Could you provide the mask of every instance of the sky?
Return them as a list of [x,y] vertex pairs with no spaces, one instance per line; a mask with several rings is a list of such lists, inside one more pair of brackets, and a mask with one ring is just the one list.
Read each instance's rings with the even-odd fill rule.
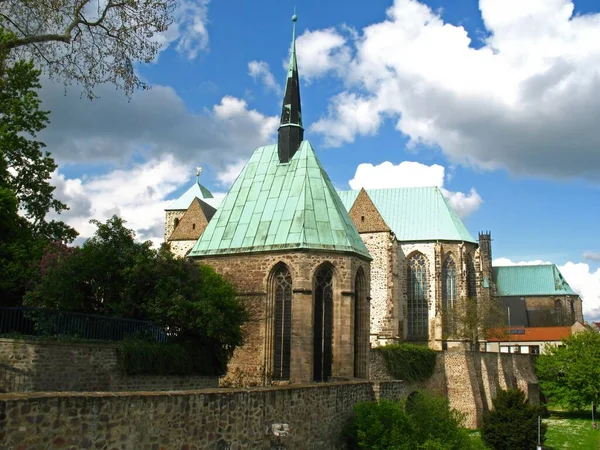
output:
[[583,296],[585,320],[600,320],[600,198],[600,3],[590,0],[369,0],[290,1],[274,0],[181,0],[176,15],[176,23],[160,38],[164,45],[156,60],[135,70],[153,89],[135,93],[130,100],[110,84],[97,88],[98,99],[88,101],[77,86],[67,87],[44,80],[42,91],[43,106],[51,111],[51,123],[41,136],[60,166],[53,176],[57,196],[72,208],[61,217],[80,232],[80,241],[94,232],[89,218],[104,220],[116,213],[124,218],[140,239],[163,240],[165,207],[195,181],[195,166],[202,166],[201,183],[214,193],[217,205],[255,148],[275,141],[292,31],[291,14],[297,8],[297,47],[305,138],[310,140],[336,188],[344,189],[439,185],[474,237],[481,230],[492,231],[494,264],[556,263],[571,286]]

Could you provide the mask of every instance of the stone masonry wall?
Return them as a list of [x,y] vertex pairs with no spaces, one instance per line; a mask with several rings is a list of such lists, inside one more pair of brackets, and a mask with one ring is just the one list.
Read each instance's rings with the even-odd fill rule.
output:
[[164,240],[167,241],[175,229],[175,225],[176,219],[179,220],[185,214],[185,210],[174,210],[170,211],[166,211],[165,216],[165,229]]
[[397,292],[398,287],[397,272],[394,271],[393,262],[390,257],[395,244],[393,236],[388,232],[380,232],[376,233],[362,233],[361,237],[373,259],[371,266],[371,309],[370,341],[372,346],[383,345],[399,339],[399,306]]
[[[354,304],[356,275],[360,269],[365,274],[366,292],[370,292],[370,261],[348,254],[311,250],[203,257],[196,260],[200,263],[208,264],[232,283],[248,310],[250,318],[244,327],[245,344],[236,350],[228,368],[228,373],[221,383],[226,386],[269,385],[272,366],[270,346],[273,337],[269,335],[270,324],[273,319],[269,314],[268,301],[268,286],[271,272],[280,262],[289,268],[292,279],[292,306],[290,383],[307,383],[313,380],[313,280],[316,270],[325,263],[333,267],[333,357],[332,378],[349,379],[354,377]],[[359,363],[367,366],[368,330],[364,330],[364,360]]]
[[[436,364],[433,375],[426,381],[418,383],[407,383],[402,387],[405,395],[417,389],[424,389],[442,395],[447,396],[451,407],[465,414],[466,418],[465,426],[472,428],[481,427],[483,414],[492,408],[492,401],[499,389],[518,388],[524,392],[532,404],[540,404],[538,379],[535,374],[533,358],[528,355],[472,352],[459,349],[455,349],[438,353]],[[381,379],[387,380],[391,379],[381,353],[371,352],[370,374],[372,380]]]
[[31,341],[7,339],[0,339],[0,392],[80,391],[152,391],[212,388],[217,387],[218,377],[190,376],[129,376],[119,371],[115,344],[89,344]]
[[79,449],[133,449],[206,450],[278,449],[321,450],[343,449],[342,428],[350,416],[355,403],[381,398],[398,399],[402,391],[400,382],[372,382],[365,381],[263,388],[250,390],[232,389],[160,393],[104,393],[0,394],[0,448],[7,450],[28,450],[48,448]]
[[186,256],[193,247],[197,240],[179,240],[177,241],[169,241],[169,248],[172,253],[177,257],[182,258]]

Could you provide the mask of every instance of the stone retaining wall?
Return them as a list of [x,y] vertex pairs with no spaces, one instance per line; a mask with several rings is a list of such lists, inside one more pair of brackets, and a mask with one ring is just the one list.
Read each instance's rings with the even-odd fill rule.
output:
[[250,389],[223,389],[161,393],[98,393],[0,394],[0,448],[8,450],[26,450],[51,448],[74,449],[133,449],[206,450],[279,449],[328,450],[345,448],[342,436],[342,428],[349,418],[356,403],[376,399],[376,394],[383,398],[397,399],[402,393],[402,383],[395,381],[370,382],[362,381]]
[[[434,373],[427,381],[416,383],[407,383],[402,387],[405,393],[420,389],[424,389],[447,397],[451,407],[465,414],[466,418],[466,426],[470,428],[477,428],[481,426],[483,414],[492,408],[492,401],[499,389],[516,388],[522,390],[533,404],[539,404],[540,398],[538,380],[535,374],[534,363],[531,355],[515,354],[484,353],[475,351],[466,351],[459,348],[438,353]],[[391,380],[382,354],[372,350],[370,365],[370,379]]]
[[121,372],[117,365],[116,344],[85,344],[70,342],[41,342],[32,340],[0,339],[0,392],[38,392],[61,391],[142,391],[185,390],[218,387],[218,377],[190,376],[129,376]]

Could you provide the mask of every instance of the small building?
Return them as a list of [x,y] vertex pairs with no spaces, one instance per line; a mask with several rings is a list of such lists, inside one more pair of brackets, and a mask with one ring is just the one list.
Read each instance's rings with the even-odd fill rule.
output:
[[493,267],[493,278],[496,288],[496,294],[499,299],[504,310],[507,326],[510,312],[510,325],[524,327],[571,327],[575,322],[583,323],[582,300],[573,290],[564,278],[556,265],[552,264],[539,265],[505,266]]
[[553,345],[561,345],[562,340],[578,332],[585,330],[585,326],[578,322],[570,326],[538,327],[511,327],[510,330],[506,329],[502,330],[492,330],[488,335],[488,340],[486,344],[486,351],[491,352],[532,354],[536,355],[545,353],[548,346]]
[[207,199],[213,199],[212,193],[199,182],[200,167],[196,174],[196,182],[184,193],[177,199],[170,204],[165,210],[165,241],[174,255],[178,257],[186,257],[216,212],[215,208],[206,202]]

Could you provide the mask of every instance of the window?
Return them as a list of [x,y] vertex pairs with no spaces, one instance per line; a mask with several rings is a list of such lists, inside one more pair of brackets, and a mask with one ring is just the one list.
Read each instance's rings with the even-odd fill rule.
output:
[[273,337],[273,371],[272,376],[274,380],[289,380],[290,374],[291,338],[291,318],[292,296],[292,280],[289,270],[285,265],[281,264],[275,268],[271,278],[271,296],[274,308],[274,315],[273,320],[274,324]]
[[333,353],[332,349],[333,339],[333,268],[328,265],[324,265],[319,268],[315,274],[314,289],[314,328],[313,326],[314,362],[313,366],[314,372],[314,381],[326,381],[332,376],[332,363]]
[[447,336],[452,334],[455,330],[455,322],[454,318],[455,312],[455,307],[457,299],[457,286],[456,265],[451,257],[447,257],[442,267],[442,287],[443,321],[444,333]]
[[358,271],[355,278],[354,317],[354,377],[361,378],[367,378],[367,365],[370,327],[369,320],[369,305],[367,299],[367,287],[364,273],[361,267]]
[[429,296],[427,274],[427,262],[425,258],[422,254],[418,253],[409,258],[407,269],[407,289],[408,339],[415,339],[424,340],[428,339],[428,302]]
[[194,222],[192,225],[192,229],[195,230],[196,226],[196,225]]
[[477,299],[477,290],[476,273],[473,259],[471,255],[467,254],[466,259],[467,281],[467,299]]

